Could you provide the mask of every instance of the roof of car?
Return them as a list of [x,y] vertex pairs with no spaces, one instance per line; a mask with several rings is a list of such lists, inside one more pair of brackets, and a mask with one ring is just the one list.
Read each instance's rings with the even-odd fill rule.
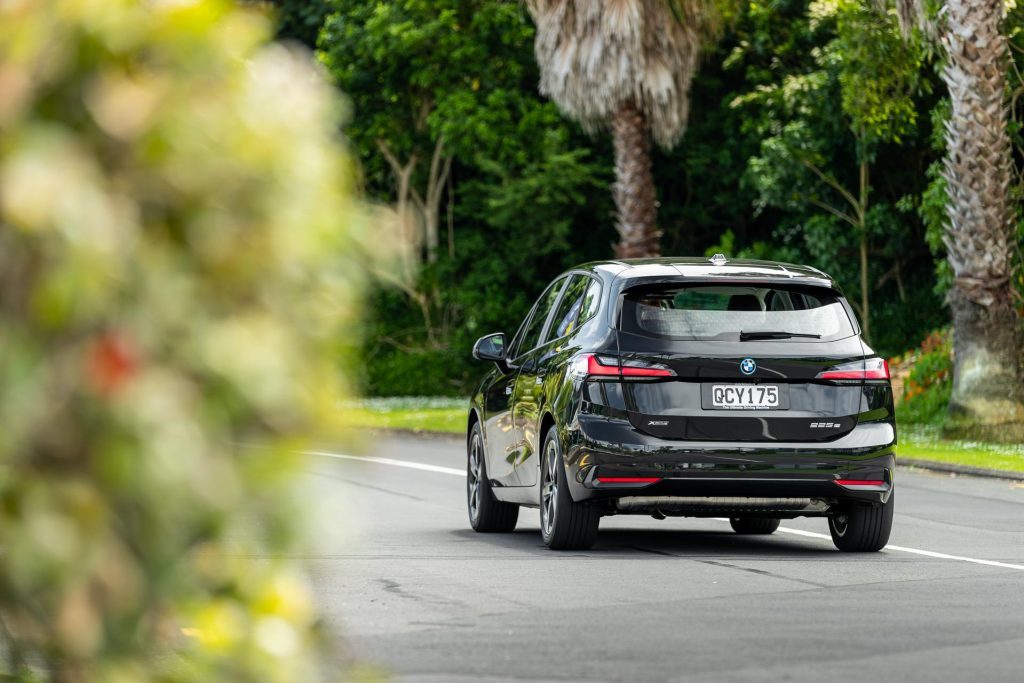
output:
[[619,279],[662,278],[671,279],[679,277],[713,278],[720,277],[732,279],[737,278],[778,279],[791,282],[797,282],[835,288],[836,284],[831,276],[811,266],[752,259],[720,259],[716,256],[715,260],[695,257],[670,257],[600,261],[583,264],[583,268],[603,271]]

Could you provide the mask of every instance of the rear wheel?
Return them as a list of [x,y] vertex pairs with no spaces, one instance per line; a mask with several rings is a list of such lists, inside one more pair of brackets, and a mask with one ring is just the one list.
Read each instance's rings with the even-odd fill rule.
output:
[[849,552],[869,552],[881,550],[888,542],[892,526],[894,507],[894,492],[891,492],[887,502],[878,506],[862,505],[852,505],[841,510],[829,518],[829,528],[833,542],[839,550]]
[[764,535],[771,534],[777,530],[780,525],[780,519],[772,518],[731,518],[730,523],[734,531],[739,534]]
[[581,550],[590,548],[596,539],[601,513],[596,509],[573,501],[569,490],[556,429],[552,427],[547,433],[544,443],[544,459],[542,464],[540,514],[542,539],[549,548],[557,550]]
[[519,505],[499,501],[495,498],[487,476],[482,435],[480,424],[476,423],[471,432],[468,444],[467,475],[467,503],[469,518],[472,528],[478,532],[509,532],[515,529],[519,511]]

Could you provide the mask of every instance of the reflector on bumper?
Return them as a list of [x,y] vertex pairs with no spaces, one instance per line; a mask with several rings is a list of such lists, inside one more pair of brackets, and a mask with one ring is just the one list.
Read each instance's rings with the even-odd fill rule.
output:
[[846,489],[858,491],[883,491],[887,489],[887,483],[883,480],[863,480],[841,479],[835,479],[834,483]]
[[599,476],[595,480],[600,484],[614,484],[637,485],[647,485],[660,482],[663,479],[659,477],[631,477]]

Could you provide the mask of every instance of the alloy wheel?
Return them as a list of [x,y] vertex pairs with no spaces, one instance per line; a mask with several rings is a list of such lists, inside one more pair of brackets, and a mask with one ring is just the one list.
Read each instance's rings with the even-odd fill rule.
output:
[[546,447],[545,456],[545,462],[542,481],[541,521],[543,534],[547,537],[551,534],[555,519],[558,499],[558,478],[559,456],[557,446],[554,440],[549,440]]
[[470,515],[473,520],[478,519],[479,515],[481,488],[481,468],[482,446],[480,438],[478,434],[474,434],[471,443],[470,447],[467,477],[467,495]]

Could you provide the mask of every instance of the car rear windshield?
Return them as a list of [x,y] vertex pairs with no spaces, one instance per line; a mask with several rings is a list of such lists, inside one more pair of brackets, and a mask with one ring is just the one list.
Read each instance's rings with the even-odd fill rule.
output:
[[764,285],[720,285],[714,284],[684,285],[672,284],[641,288],[627,293],[622,314],[623,330],[649,335],[690,340],[752,341],[758,340],[829,341],[854,335],[855,330],[839,295],[825,288]]

